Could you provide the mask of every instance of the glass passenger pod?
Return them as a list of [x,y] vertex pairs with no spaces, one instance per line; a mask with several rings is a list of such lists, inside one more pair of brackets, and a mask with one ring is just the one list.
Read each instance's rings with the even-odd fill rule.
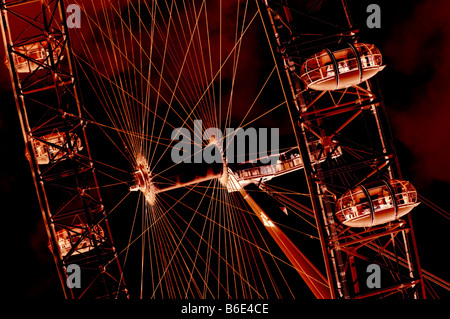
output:
[[[50,55],[48,47],[48,41],[44,40],[29,44],[20,46],[14,48],[13,57],[14,55],[14,63],[17,73],[30,73],[36,71],[41,65],[39,64],[46,64],[50,65],[51,61],[48,59]],[[64,56],[60,56],[62,48],[62,41],[57,42],[55,39],[50,39],[51,46],[53,53],[53,60],[56,64],[58,60],[62,60]],[[8,67],[9,67],[8,59],[6,57],[5,62]],[[29,58],[25,58],[25,56]]]
[[[40,137],[38,140],[37,138],[33,140],[34,149],[36,160],[39,165],[45,165],[63,158],[64,155],[67,155],[67,152],[61,149],[67,147],[66,142],[66,137],[65,133],[56,132]],[[81,140],[75,133],[71,133],[71,143],[73,147],[72,153],[77,153],[83,149],[82,145]]]
[[[78,224],[78,225],[70,227],[65,228],[60,230],[56,232],[56,239],[62,256],[66,256],[69,252],[76,244],[80,239],[86,230],[86,225],[82,224]],[[90,234],[83,238],[80,242],[76,247],[72,255],[75,255],[88,252],[95,248],[94,237],[97,245],[104,242],[104,232],[102,228],[98,225],[91,228]]]
[[300,71],[300,78],[308,88],[320,91],[333,90],[338,90],[362,83],[372,77],[385,67],[382,63],[382,56],[379,50],[373,44],[356,43],[354,44],[347,44],[347,47],[332,52],[331,50],[325,49],[306,60],[303,64]]
[[347,226],[354,227],[368,227],[387,223],[395,220],[407,214],[420,203],[417,200],[417,192],[411,183],[407,181],[395,180],[381,180],[364,185],[361,185],[344,193],[336,202],[336,216],[341,223]]

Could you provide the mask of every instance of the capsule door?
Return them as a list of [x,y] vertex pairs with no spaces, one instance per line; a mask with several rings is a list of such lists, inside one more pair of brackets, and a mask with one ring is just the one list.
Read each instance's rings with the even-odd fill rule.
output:
[[361,74],[359,66],[355,52],[352,48],[348,48],[333,52],[336,63],[338,70],[338,77],[336,82],[336,88],[343,88],[348,87],[360,82],[361,80],[360,76]]
[[377,225],[387,223],[396,219],[396,205],[394,204],[392,196],[387,185],[377,186],[379,187],[368,188],[367,190],[372,204],[373,210],[373,220],[372,225]]

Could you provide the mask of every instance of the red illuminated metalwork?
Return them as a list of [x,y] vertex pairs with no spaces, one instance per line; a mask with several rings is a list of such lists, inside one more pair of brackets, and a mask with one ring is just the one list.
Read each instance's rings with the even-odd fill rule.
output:
[[[411,219],[408,214],[419,204],[416,190],[409,181],[403,181],[387,123],[385,108],[373,77],[384,68],[381,52],[373,44],[359,42],[357,31],[352,28],[346,3],[342,1],[344,28],[325,23],[325,33],[309,32],[308,14],[297,25],[287,1],[257,0],[257,4],[281,80],[281,86],[295,131],[297,146],[277,155],[277,164],[232,167],[226,162],[221,143],[213,135],[208,145],[217,147],[223,158],[220,168],[207,167],[204,171],[184,172],[169,179],[154,173],[147,154],[140,149],[131,155],[133,168],[127,190],[144,196],[145,215],[142,219],[145,230],[133,240],[142,239],[142,257],[147,245],[156,247],[149,257],[163,260],[156,271],[163,273],[153,286],[160,286],[163,281],[187,280],[185,295],[199,293],[201,284],[211,293],[206,277],[217,279],[217,290],[224,287],[219,277],[205,261],[220,249],[211,249],[206,257],[200,255],[200,244],[206,241],[209,250],[213,243],[201,236],[191,223],[203,211],[182,203],[186,194],[202,193],[210,186],[195,189],[195,185],[216,182],[222,190],[239,195],[247,205],[243,208],[231,201],[233,215],[239,212],[255,218],[316,298],[360,298],[396,295],[406,298],[425,298],[424,278],[448,288],[446,283],[421,269]],[[97,297],[115,298],[128,296],[120,263],[108,224],[108,211],[103,204],[85,131],[88,122],[83,118],[79,101],[68,32],[64,20],[65,12],[62,0],[31,1],[1,0],[3,38],[26,148],[51,249],[66,298]],[[253,184],[282,204],[296,209],[315,219],[323,258],[323,267],[317,268],[301,250],[302,245],[290,238],[275,220],[276,213],[289,214],[285,206],[275,212],[261,204],[244,187]],[[273,187],[267,182],[289,173],[298,183],[301,169],[305,175],[311,201],[308,207]],[[188,211],[194,211],[188,223],[176,213],[156,215],[160,196],[184,188],[189,191],[178,198],[173,198],[168,211],[178,204]],[[71,289],[65,283],[67,266],[73,263],[81,265],[84,283],[81,290]],[[382,269],[383,287],[374,289],[365,285],[365,271],[370,264],[377,264]],[[206,269],[199,286],[193,282],[198,259]],[[161,226],[163,238],[150,237],[148,230],[162,220],[167,224]],[[187,237],[188,231],[201,239],[197,247],[189,240],[184,247],[180,242]],[[140,132],[130,132],[142,147],[145,139]],[[230,261],[219,254],[217,268],[222,264],[230,265]],[[227,199],[214,192],[200,198],[218,196],[219,200],[214,205]],[[27,23],[27,31],[14,22],[15,18]],[[147,124],[149,118],[147,114],[135,122]],[[171,287],[167,290],[174,295],[183,289]],[[231,225],[228,236],[241,226]],[[166,249],[175,247],[173,255],[166,254]],[[183,223],[189,224],[185,231],[180,229]],[[185,256],[175,254],[184,248]],[[235,241],[234,246],[223,249],[239,249]],[[120,52],[124,61],[130,57]],[[149,71],[158,69],[150,63]],[[188,268],[188,274],[181,272],[182,268]],[[144,257],[140,269],[144,273]],[[238,271],[232,267],[232,276]],[[142,280],[140,296],[143,296]],[[257,246],[258,253],[264,250]]]
[[[383,68],[380,51],[373,46],[356,42],[356,31],[348,27],[346,32],[338,31],[329,26],[327,36],[310,36],[305,40],[291,31],[307,27],[306,22],[301,26],[295,25],[287,2],[263,1],[269,18],[266,26],[275,33],[274,50],[278,51],[279,69],[285,71],[286,95],[293,119],[297,124],[297,140],[311,197],[311,202],[319,232],[330,292],[332,298],[357,298],[376,295],[381,296],[397,292],[406,297],[425,298],[425,290],[411,220],[407,215],[400,219],[417,204],[408,188],[406,195],[408,200],[401,205],[397,196],[405,195],[402,190],[391,192],[392,201],[388,208],[376,204],[371,197],[383,190],[382,186],[364,188],[363,183],[382,177],[392,181],[386,184],[392,189],[410,183],[393,181],[399,177],[396,154],[391,142],[385,118],[384,105],[369,79]],[[309,141],[319,136],[324,141],[334,139],[342,149],[343,154],[338,161],[328,161],[313,164],[310,159],[316,148]],[[385,272],[382,278],[390,278],[389,289],[369,290],[360,277],[369,263],[377,263]],[[357,184],[367,200],[367,209],[359,206],[363,201],[345,202]],[[347,128],[357,123],[366,128],[368,134],[357,134]],[[346,202],[352,209],[361,210],[354,216],[347,212]],[[369,218],[358,224],[356,219],[365,215]],[[343,1],[344,10],[348,16],[348,9]],[[398,261],[393,264],[391,257]],[[321,46],[326,48],[318,51]]]
[[[1,0],[1,22],[7,63],[13,85],[16,102],[26,148],[26,154],[30,164],[42,214],[49,241],[49,247],[52,253],[66,298],[114,298],[126,296],[127,292],[106,217],[107,213],[103,205],[99,191],[85,131],[85,124],[81,119],[81,113],[71,56],[70,43],[65,20],[65,8],[63,2],[58,0],[38,1]],[[82,287],[71,289],[66,284],[66,267],[71,264],[78,264],[82,272]]]

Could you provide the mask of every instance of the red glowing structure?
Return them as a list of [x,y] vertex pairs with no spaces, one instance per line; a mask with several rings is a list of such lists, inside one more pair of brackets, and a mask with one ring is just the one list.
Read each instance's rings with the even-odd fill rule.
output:
[[[28,158],[33,176],[42,215],[49,240],[49,247],[54,259],[66,298],[114,298],[127,295],[114,244],[112,240],[105,209],[98,189],[96,176],[85,132],[85,124],[81,118],[81,115],[69,37],[65,23],[65,7],[63,1],[19,1],[1,0],[1,24],[7,64],[13,85],[16,102]],[[65,284],[67,276],[66,269],[69,264],[77,264],[83,272],[83,289],[71,289]]]
[[[212,71],[215,48],[210,42],[206,5],[190,11],[195,20],[172,19],[172,7],[154,2],[151,7],[135,9],[133,0],[127,6],[106,10],[102,21],[118,23],[119,27],[99,25],[97,19],[85,19],[97,42],[77,62],[90,71],[85,74],[90,87],[105,105],[109,125],[86,119],[89,102],[81,106],[74,54],[65,20],[65,2],[61,0],[24,1],[1,0],[2,33],[26,149],[51,250],[66,298],[126,298],[130,296],[125,277],[134,279],[133,296],[156,298],[221,297],[270,298],[269,290],[277,297],[283,297],[276,285],[278,280],[286,284],[288,293],[292,293],[284,269],[304,283],[315,298],[342,299],[374,297],[426,298],[425,281],[429,280],[450,291],[450,284],[421,269],[411,216],[419,202],[416,188],[402,177],[383,102],[374,78],[384,67],[380,51],[372,44],[359,42],[357,30],[353,28],[345,0],[336,5],[340,11],[338,23],[327,23],[329,16],[317,17],[303,7],[293,11],[286,1],[256,1],[253,19],[244,18],[231,53],[224,57],[220,51],[216,73]],[[195,115],[213,121],[225,114],[219,105],[231,104],[232,91],[223,94],[220,75],[227,60],[238,59],[241,40],[248,27],[245,22],[259,17],[262,22],[260,32],[266,34],[274,66],[271,74],[278,74],[283,105],[287,106],[286,122],[291,121],[296,145],[276,155],[277,162],[270,164],[247,163],[235,166],[227,164],[221,140],[212,139],[206,147],[214,147],[224,160],[219,165],[188,169],[181,167],[176,175],[163,175],[175,165],[156,170],[172,144],[158,134],[173,119],[185,124]],[[87,124],[114,130],[113,143],[132,165],[116,169],[127,176],[106,187],[119,186],[125,194],[114,208],[104,206],[97,177],[96,162],[91,153],[86,132]],[[307,245],[298,239],[296,225],[279,221],[293,215],[305,216],[314,228],[320,261],[316,266],[302,249]],[[114,234],[109,227],[109,215],[129,196],[139,197],[136,206],[125,210],[123,220],[132,219],[131,234],[118,250],[112,236],[123,235],[126,227],[119,222]],[[67,265],[81,265],[84,281],[80,290],[65,285]],[[366,286],[366,268],[373,263],[382,270],[383,288]],[[299,200],[300,193],[274,183],[288,177],[295,186],[306,184],[306,200]],[[124,272],[129,250],[138,241],[142,246],[128,259],[139,258],[137,271]],[[193,74],[202,79],[201,85],[190,87]],[[230,103],[223,103],[221,94],[230,96]],[[103,56],[93,58],[95,46]],[[303,19],[295,21],[295,12],[301,12]],[[133,232],[139,223],[143,227],[137,235]],[[238,63],[232,65],[233,82]]]

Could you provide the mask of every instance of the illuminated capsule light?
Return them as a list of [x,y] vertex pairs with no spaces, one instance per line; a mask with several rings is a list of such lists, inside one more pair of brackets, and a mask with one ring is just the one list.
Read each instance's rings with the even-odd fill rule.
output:
[[364,185],[361,185],[344,193],[336,202],[336,216],[341,223],[347,226],[354,227],[368,227],[387,223],[395,220],[407,214],[420,203],[417,200],[417,193],[414,187],[408,181],[394,180],[385,181],[381,180]]
[[[276,163],[272,164],[256,166],[253,162],[252,167],[237,170],[237,178],[241,187],[243,187],[251,183],[257,184],[261,182],[266,182],[276,177],[295,171],[304,167],[301,157],[297,148],[293,148],[285,152],[276,155]],[[322,145],[318,139],[310,143],[315,145],[316,150],[310,154],[310,159],[313,165],[323,162],[328,158],[329,154],[333,160],[342,155],[342,148],[335,142],[330,140],[329,145]],[[235,185],[231,184],[228,188],[229,193],[236,191],[240,188]]]
[[[56,234],[56,239],[62,256],[67,255],[72,248],[76,246],[72,255],[88,252],[95,248],[94,239],[98,244],[104,241],[104,232],[102,228],[98,225],[94,226],[91,231],[90,235],[88,235],[82,239],[81,238],[82,236],[85,232],[86,225],[82,224],[78,224],[78,225],[59,230]],[[76,245],[76,244],[80,239],[82,240]]]
[[[49,50],[48,41],[45,40],[37,42],[16,47],[14,46],[13,57],[15,68],[18,73],[30,73],[35,71],[42,65],[51,65],[51,61],[48,59],[50,55]],[[61,53],[61,43],[57,43],[54,39],[50,39],[51,47],[53,54],[53,60],[55,64],[58,60],[62,60],[64,56],[62,55],[59,57]],[[6,57],[5,62],[8,67],[9,67],[8,59]]]
[[348,44],[345,48],[333,51],[325,49],[306,60],[301,67],[300,77],[307,87],[318,91],[335,90],[343,89],[366,81],[384,68],[382,64],[382,56],[379,50],[373,44],[354,43],[356,44]]
[[[67,153],[67,147],[66,134],[61,132],[56,132],[37,138],[37,137],[33,139],[33,142],[35,157],[39,165],[44,165],[55,162],[63,158]],[[77,153],[83,149],[82,143],[79,137],[75,134],[71,133],[71,143],[73,148],[72,153]],[[30,156],[26,153],[27,158]]]

